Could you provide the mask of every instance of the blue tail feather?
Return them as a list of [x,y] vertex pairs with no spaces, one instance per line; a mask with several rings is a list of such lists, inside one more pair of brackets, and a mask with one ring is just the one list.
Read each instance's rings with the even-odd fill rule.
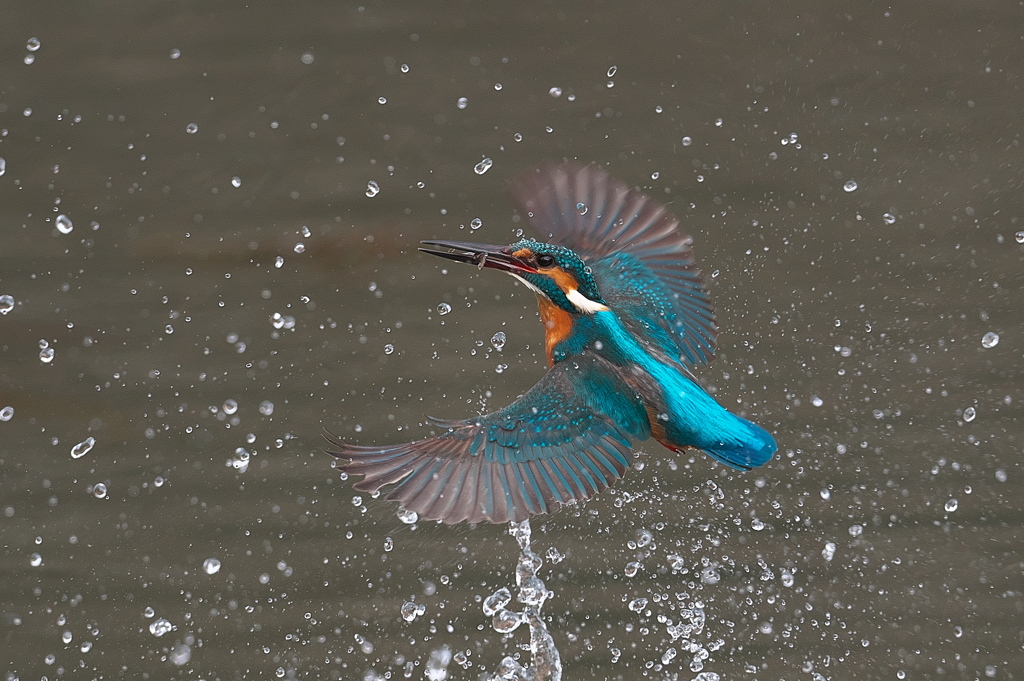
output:
[[777,446],[771,435],[764,429],[751,422],[741,419],[747,427],[750,437],[742,442],[730,443],[724,443],[718,446],[700,448],[716,460],[731,467],[741,470],[748,470],[762,465],[769,461],[777,450]]

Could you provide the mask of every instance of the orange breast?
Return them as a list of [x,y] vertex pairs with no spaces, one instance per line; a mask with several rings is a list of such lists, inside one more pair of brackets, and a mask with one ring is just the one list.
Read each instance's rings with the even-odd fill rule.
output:
[[570,334],[572,327],[572,319],[569,313],[558,307],[544,296],[538,296],[538,302],[541,319],[545,329],[546,352],[549,366],[553,365],[552,353],[556,345],[566,338]]

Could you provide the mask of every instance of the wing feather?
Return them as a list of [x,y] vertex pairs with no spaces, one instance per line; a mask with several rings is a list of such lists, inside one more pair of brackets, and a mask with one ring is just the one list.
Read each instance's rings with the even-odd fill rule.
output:
[[[365,477],[355,487],[372,493],[387,485],[393,485],[385,497],[427,519],[438,519],[447,523],[520,521],[537,514],[553,512],[563,503],[585,499],[608,487],[625,473],[632,461],[631,444],[651,435],[643,402],[633,389],[615,376],[613,367],[599,357],[587,355],[553,366],[538,384],[508,407],[488,415],[460,421],[432,421],[446,429],[438,436],[405,444],[369,447],[333,442],[340,470]],[[616,414],[617,424],[607,414]]]

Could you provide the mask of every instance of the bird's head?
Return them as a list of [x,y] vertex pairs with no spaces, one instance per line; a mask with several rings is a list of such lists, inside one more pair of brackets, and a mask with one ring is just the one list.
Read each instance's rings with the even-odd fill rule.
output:
[[588,267],[578,255],[566,247],[525,239],[507,246],[500,246],[468,242],[440,241],[423,241],[427,245],[450,249],[443,251],[420,247],[421,251],[449,259],[473,264],[480,268],[492,268],[507,272],[521,281],[535,292],[566,312],[577,314],[591,314],[608,309],[599,292]]

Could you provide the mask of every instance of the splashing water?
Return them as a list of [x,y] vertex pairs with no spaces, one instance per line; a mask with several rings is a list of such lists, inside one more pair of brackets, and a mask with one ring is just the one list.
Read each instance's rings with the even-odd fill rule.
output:
[[562,666],[560,656],[553,639],[541,617],[541,610],[545,601],[551,594],[536,573],[544,561],[530,549],[531,533],[529,519],[519,523],[513,522],[509,524],[509,531],[521,548],[516,570],[516,581],[519,588],[516,600],[526,606],[521,613],[505,609],[511,600],[509,589],[501,588],[485,600],[483,605],[484,613],[492,618],[493,628],[501,633],[509,633],[525,622],[530,628],[531,665],[526,668],[511,657],[504,657],[496,673],[496,679],[518,679],[522,681],[562,681]]

